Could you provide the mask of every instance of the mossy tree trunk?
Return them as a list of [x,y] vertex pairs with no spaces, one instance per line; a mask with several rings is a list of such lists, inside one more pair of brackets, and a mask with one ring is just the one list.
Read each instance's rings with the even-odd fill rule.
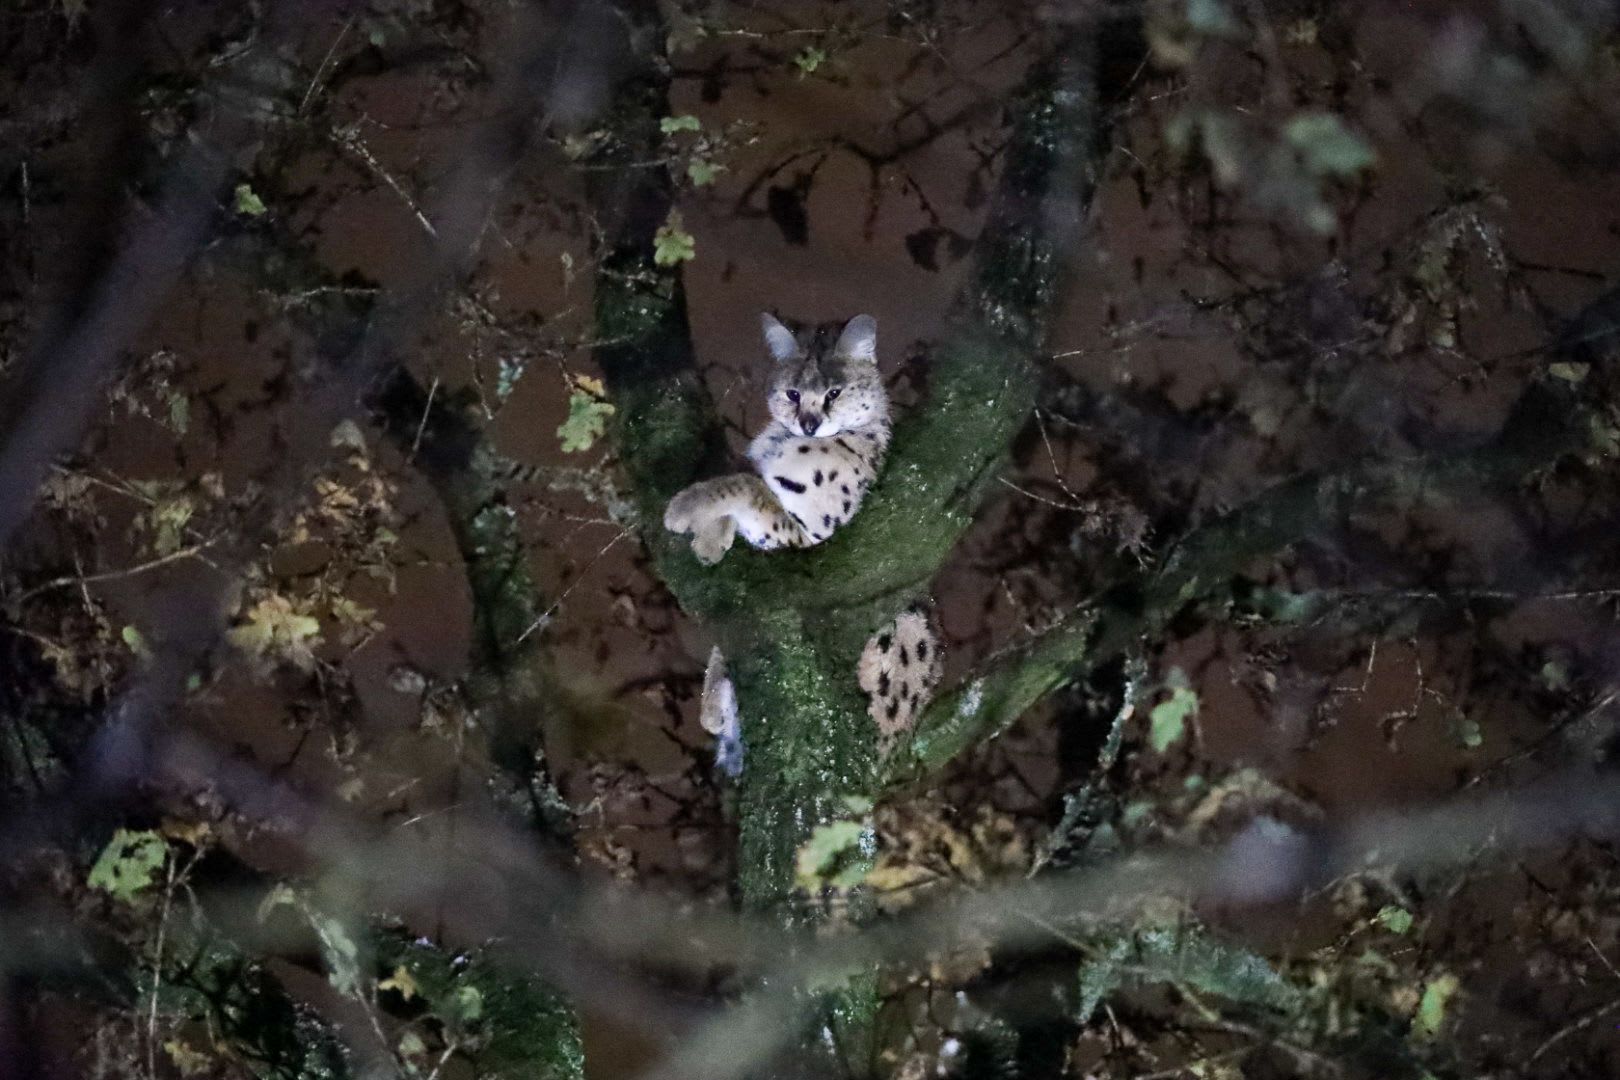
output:
[[[738,693],[746,760],[738,798],[740,892],[750,909],[777,908],[792,892],[794,854],[813,828],[837,813],[845,796],[874,794],[879,781],[876,736],[854,678],[859,651],[870,633],[920,596],[959,539],[1033,405],[1038,375],[1037,356],[1067,251],[1081,243],[1079,220],[1100,148],[1089,35],[1077,34],[1036,67],[1007,112],[1015,119],[1003,173],[969,276],[932,358],[928,400],[898,423],[887,464],[858,516],[824,545],[804,551],[759,553],[738,544],[717,567],[704,567],[661,524],[663,506],[687,483],[725,467],[719,424],[695,372],[679,273],[656,265],[652,237],[672,206],[673,188],[663,169],[605,169],[594,198],[607,230],[597,280],[597,331],[611,342],[597,354],[620,412],[621,451],[643,515],[643,538],[660,574],[688,613],[711,626],[726,655]],[[642,78],[624,88],[617,113],[619,153],[645,159],[659,147],[658,119],[668,113],[666,80],[651,63]]]

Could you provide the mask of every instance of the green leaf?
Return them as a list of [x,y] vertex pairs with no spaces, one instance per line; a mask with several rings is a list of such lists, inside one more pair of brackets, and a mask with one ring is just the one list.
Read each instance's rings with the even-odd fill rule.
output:
[[659,266],[672,267],[695,258],[695,238],[683,230],[683,222],[678,211],[671,210],[666,222],[656,231],[654,238],[654,262]]
[[840,887],[851,887],[863,880],[872,863],[862,850],[863,838],[867,831],[865,823],[857,820],[841,819],[817,827],[799,849],[796,860],[795,873],[796,884],[809,891],[815,891],[828,884]]
[[1121,811],[1120,816],[1121,823],[1128,827],[1134,827],[1150,819],[1156,807],[1152,801],[1147,799],[1138,799],[1127,803]]
[[701,131],[701,123],[696,116],[687,114],[676,116],[665,116],[660,121],[660,131],[666,135],[684,131],[696,132]]
[[1370,167],[1376,159],[1373,149],[1362,137],[1349,129],[1337,115],[1325,112],[1308,112],[1294,116],[1284,128],[1284,137],[1298,152],[1307,171],[1319,177],[1351,177]]
[[1298,1003],[1299,993],[1264,958],[1246,949],[1217,940],[1196,926],[1154,927],[1112,941],[1102,953],[1081,967],[1079,981],[1081,1022],[1086,1022],[1103,999],[1125,984],[1169,983],[1183,985],[1237,1002],[1285,1010]]
[[295,602],[278,594],[268,594],[245,613],[245,621],[227,631],[227,641],[265,663],[287,662],[307,672],[315,667],[314,649],[322,643],[319,620],[304,610],[305,601]]
[[1185,736],[1187,719],[1198,711],[1199,701],[1197,694],[1189,687],[1182,685],[1174,687],[1169,698],[1153,707],[1150,714],[1149,742],[1154,752],[1161,753]]
[[726,167],[701,159],[694,159],[689,161],[686,167],[686,174],[691,183],[696,187],[703,187],[711,185],[717,176]]
[[616,411],[614,406],[583,389],[576,388],[570,392],[568,418],[556,429],[564,451],[577,452],[588,450],[605,434],[607,418]]
[[477,1022],[483,1015],[483,995],[477,987],[469,984],[465,984],[458,987],[449,994],[443,1004],[448,1017],[463,1026]]
[[1128,937],[1120,937],[1099,957],[1082,965],[1079,974],[1079,1001],[1077,1018],[1082,1025],[1088,1023],[1098,1005],[1121,985],[1124,980],[1121,969],[1133,943]]
[[1146,974],[1161,980],[1184,984],[1233,1001],[1283,1009],[1297,1003],[1299,993],[1263,957],[1240,946],[1228,944],[1214,938],[1195,925],[1176,928],[1154,928],[1141,933],[1138,943],[1138,963]]
[[261,198],[254,192],[250,185],[243,183],[237,185],[234,190],[234,208],[237,213],[252,217],[259,217],[266,213],[267,209]]
[[134,625],[125,625],[121,631],[121,639],[134,655],[143,661],[149,661],[153,655],[149,645],[140,631]]
[[1375,917],[1375,921],[1396,934],[1404,935],[1411,929],[1414,920],[1412,914],[1401,907],[1390,905],[1386,905],[1379,910]]
[[189,399],[182,393],[171,393],[168,400],[170,426],[177,434],[186,435],[189,425]]
[[821,48],[814,46],[806,46],[794,57],[793,62],[803,76],[814,73],[827,58],[827,53]]
[[1472,716],[1462,715],[1457,718],[1455,725],[1455,730],[1458,741],[1465,748],[1470,750],[1479,748],[1483,742],[1483,735],[1478,721]]
[[304,903],[304,914],[317,933],[322,953],[328,967],[328,981],[339,994],[363,1000],[365,996],[359,946],[346,925],[338,918],[319,911]]
[[172,493],[162,497],[143,515],[153,534],[153,547],[158,555],[167,555],[179,550],[184,542],[186,529],[197,508],[191,497],[184,494]]
[[98,857],[88,876],[88,886],[105,892],[122,901],[131,902],[140,893],[154,884],[167,858],[167,845],[156,831],[119,829]]
[[1460,982],[1455,975],[1447,973],[1430,980],[1425,986],[1413,1026],[1414,1034],[1420,1038],[1432,1038],[1437,1034],[1444,1021],[1449,1002],[1459,988]]
[[1268,620],[1284,623],[1303,623],[1318,614],[1331,601],[1325,594],[1310,590],[1291,590],[1275,588],[1260,588],[1254,593],[1251,602],[1256,611]]

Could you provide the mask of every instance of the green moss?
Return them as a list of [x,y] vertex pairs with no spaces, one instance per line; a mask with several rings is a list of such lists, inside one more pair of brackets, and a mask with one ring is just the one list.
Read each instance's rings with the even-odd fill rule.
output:
[[841,1075],[853,1076],[881,1075],[880,1071],[874,1069],[882,1039],[888,1035],[898,1036],[897,1043],[906,1036],[905,1032],[886,1032],[880,1025],[881,1000],[879,980],[877,971],[869,971],[852,977],[843,989],[826,995],[823,1000],[823,1011],[827,1028],[832,1035],[831,1044],[837,1048]]
[[1009,146],[1001,187],[1002,195],[980,235],[976,272],[959,302],[991,332],[1029,352],[1040,346],[1063,267],[1063,238],[1078,239],[1081,207],[1093,182],[1090,165],[1100,152],[1103,129],[1094,116],[1089,47],[1058,50],[1049,66],[1037,70],[1011,112],[1017,126]]
[[844,794],[869,794],[874,781],[874,737],[854,677],[854,657],[837,648],[831,654],[791,608],[768,611],[757,622],[730,627],[724,639],[741,706],[746,761],[738,797],[740,885],[745,904],[754,909],[778,909],[792,892],[794,856],[813,828],[838,814]]
[[577,1020],[564,999],[535,978],[518,975],[480,954],[455,955],[433,946],[408,941],[396,934],[383,934],[378,939],[378,963],[385,973],[402,966],[414,982],[417,994],[401,1005],[421,1010],[463,1048],[460,1052],[474,1065],[478,1076],[494,1080],[577,1080],[584,1075],[583,1045]]
[[973,679],[936,699],[923,714],[907,751],[892,761],[885,777],[885,786],[901,785],[938,771],[958,755],[1006,730],[1047,693],[1071,680],[1076,673],[1099,662],[1105,650],[1088,648],[1095,642],[1100,619],[1094,610],[1076,614],[1025,649],[1002,660]]
[[641,514],[649,532],[662,531],[663,511],[668,499],[692,481],[706,461],[718,468],[723,455],[723,444],[703,390],[690,371],[666,371],[614,386],[619,406],[618,440]]

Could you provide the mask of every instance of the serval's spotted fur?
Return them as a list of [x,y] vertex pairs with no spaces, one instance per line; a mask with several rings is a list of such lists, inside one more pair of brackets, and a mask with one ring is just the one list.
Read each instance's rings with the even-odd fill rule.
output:
[[[762,317],[765,344],[775,366],[767,403],[772,419],[747,450],[755,472],[731,474],[695,483],[678,494],[665,509],[665,528],[692,536],[691,549],[704,564],[718,564],[738,536],[762,551],[823,543],[854,516],[883,463],[891,435],[888,396],[876,366],[876,320],[863,314],[842,325],[825,324],[796,332],[769,314]],[[878,730],[880,752],[887,754],[923,711],[941,674],[942,656],[937,633],[923,610],[913,607],[870,638],[859,661],[856,679],[869,700],[869,713]],[[703,696],[703,724],[720,739],[719,764],[732,776],[741,768],[742,757],[734,691],[724,673],[724,659],[717,648],[711,655]]]

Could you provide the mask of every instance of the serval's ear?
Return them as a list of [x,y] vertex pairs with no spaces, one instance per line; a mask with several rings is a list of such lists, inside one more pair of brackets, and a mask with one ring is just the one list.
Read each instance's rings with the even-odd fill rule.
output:
[[877,329],[875,317],[865,314],[854,316],[844,327],[839,337],[836,347],[836,353],[846,358],[871,362],[876,362],[876,341]]
[[774,360],[778,362],[785,362],[797,356],[799,352],[798,342],[791,330],[770,313],[761,313],[761,324],[767,349]]

